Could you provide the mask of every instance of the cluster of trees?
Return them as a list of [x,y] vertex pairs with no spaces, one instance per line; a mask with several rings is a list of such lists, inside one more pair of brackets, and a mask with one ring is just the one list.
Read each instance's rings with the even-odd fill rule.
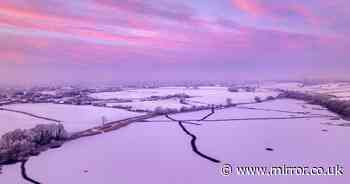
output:
[[184,93],[177,93],[177,94],[162,96],[151,96],[143,99],[140,101],[148,101],[163,100],[167,99],[176,98],[183,99],[190,98],[190,96]]
[[226,98],[226,105],[229,106],[234,105],[232,98]]
[[255,102],[260,103],[262,102],[261,98],[257,96],[254,98]]
[[161,106],[154,108],[156,109],[152,112],[160,115],[165,114],[181,112],[187,112],[191,111],[204,110],[214,108],[227,107],[231,106],[235,106],[235,104],[233,102],[232,98],[226,98],[226,104],[223,105],[223,104],[216,105],[212,104],[197,106],[194,105],[190,106],[184,106],[179,109],[174,108],[160,107]]
[[239,92],[239,88],[237,87],[231,86],[233,87],[229,87],[228,90],[230,92]]
[[[175,113],[180,112],[185,112],[197,110],[204,110],[213,108],[222,107],[226,107],[235,106],[236,104],[234,103],[232,98],[226,98],[226,104],[222,105],[223,104],[217,105],[212,105],[194,106],[189,106],[191,107],[186,106],[179,108],[181,109],[172,108],[160,107],[156,107],[153,113],[162,115],[163,114]],[[269,96],[264,100],[257,96],[254,98],[255,102],[259,103],[264,101],[276,99],[272,96]]]
[[28,130],[24,130],[18,129],[7,133],[2,136],[0,142],[0,164],[16,162],[24,160],[31,155],[36,155],[40,153],[40,150],[47,146],[51,147],[50,146],[54,147],[58,146],[62,144],[64,140],[68,139],[68,134],[64,128],[62,124],[42,124]]
[[[165,108],[158,106],[160,107],[156,107],[154,110],[154,113],[157,114],[163,114],[174,113],[179,112],[179,110],[174,108]],[[181,109],[180,110],[181,112]]]
[[212,105],[203,106],[205,105],[201,106],[194,106],[188,107],[184,106],[179,109],[174,108],[160,107],[161,106],[154,108],[156,109],[152,112],[159,115],[160,115],[172,113],[183,112],[187,112],[197,110],[204,110],[209,109],[213,107]]
[[266,99],[262,99],[261,97],[256,96],[254,99],[254,100],[256,103],[260,103],[266,101],[274,100],[275,98],[276,97],[270,96],[269,95]]
[[255,87],[247,86],[242,86],[240,87],[236,86],[232,86],[228,88],[228,91],[231,92],[240,92],[240,91],[244,92],[242,91],[247,92],[255,92],[256,90],[256,88]]
[[5,94],[1,94],[0,92],[0,99],[4,98],[8,98],[7,97]]
[[334,97],[330,95],[320,94],[315,94],[305,93],[294,91],[285,91],[282,95],[282,97],[292,98],[307,101],[312,104],[314,104],[322,106],[330,110],[331,111],[344,116],[349,117],[350,117],[350,101],[344,101],[335,99]]

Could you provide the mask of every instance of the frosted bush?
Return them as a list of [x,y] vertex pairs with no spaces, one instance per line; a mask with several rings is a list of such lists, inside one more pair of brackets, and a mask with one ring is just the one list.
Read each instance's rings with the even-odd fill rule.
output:
[[255,99],[254,97],[255,102],[259,103],[262,102],[261,98],[256,96]]
[[68,138],[68,134],[64,128],[62,124],[45,124],[39,125],[33,128],[28,130],[24,130],[18,129],[7,133],[2,136],[0,142],[0,163],[13,162],[19,161],[24,159],[33,153],[38,151],[37,149],[44,145],[47,145],[54,142],[63,141]]

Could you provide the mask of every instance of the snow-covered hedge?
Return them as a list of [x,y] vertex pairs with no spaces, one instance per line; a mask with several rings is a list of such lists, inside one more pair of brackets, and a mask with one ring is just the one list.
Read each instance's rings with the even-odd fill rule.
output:
[[190,96],[184,93],[178,93],[176,94],[169,95],[163,96],[152,96],[141,99],[141,101],[150,101],[163,100],[176,98],[183,99],[190,98]]
[[350,106],[344,109],[344,114],[346,114],[349,118],[350,116]]
[[239,88],[235,87],[229,87],[228,90],[230,92],[239,92]]
[[50,145],[55,146],[68,138],[68,134],[64,128],[62,124],[42,124],[28,130],[24,130],[18,129],[7,133],[2,136],[0,142],[0,164],[20,161],[25,159],[31,155],[37,154],[40,152],[39,149],[46,145]]
[[261,98],[257,96],[254,98],[255,102],[260,103],[262,102]]
[[162,114],[175,113],[179,111],[179,110],[174,108],[170,108],[156,107],[154,111],[155,114],[160,114],[160,115]]

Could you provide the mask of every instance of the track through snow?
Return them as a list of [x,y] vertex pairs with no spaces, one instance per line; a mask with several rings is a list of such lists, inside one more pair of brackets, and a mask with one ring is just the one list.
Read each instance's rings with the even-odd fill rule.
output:
[[[220,161],[214,158],[208,156],[199,151],[196,144],[197,136],[192,133],[188,130],[186,128],[183,123],[187,121],[185,121],[177,120],[173,118],[172,119],[169,115],[165,115],[165,117],[171,120],[171,121],[178,122],[179,125],[184,132],[191,137],[191,145],[192,149],[195,153],[203,158],[213,162],[216,163],[220,163]],[[203,118],[201,119],[204,119],[215,113],[214,109],[212,109],[211,113],[207,115]]]
[[41,183],[31,178],[27,175],[26,168],[26,162],[28,161],[22,161],[21,164],[21,174],[23,178],[24,179],[29,182],[35,184],[41,184]]
[[178,122],[178,123],[182,129],[187,135],[191,136],[192,140],[191,138],[191,143],[192,149],[195,153],[204,158],[215,163],[220,163],[220,161],[211,157],[208,156],[200,152],[197,147],[196,142],[197,137],[193,134],[187,130],[181,121]]

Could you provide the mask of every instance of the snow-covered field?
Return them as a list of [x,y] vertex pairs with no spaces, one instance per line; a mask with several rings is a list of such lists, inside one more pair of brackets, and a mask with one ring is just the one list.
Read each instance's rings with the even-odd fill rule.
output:
[[42,91],[39,93],[46,95],[50,95],[54,96],[58,93],[55,91]]
[[246,107],[251,108],[262,109],[271,110],[271,112],[276,111],[283,111],[289,114],[290,115],[306,114],[307,115],[324,115],[335,116],[337,115],[320,106],[316,105],[309,104],[303,101],[297,101],[293,99],[284,99],[282,100],[268,101],[263,103],[249,104],[239,106],[242,107]]
[[306,86],[306,88],[304,89],[311,91],[322,93],[331,93],[339,91],[343,91],[350,90],[350,84],[348,83],[328,83],[326,84],[316,85]]
[[[108,103],[107,106],[115,106],[132,107],[133,110],[153,110],[157,107],[179,109],[183,107],[199,106],[218,105],[226,105],[229,98],[232,103],[249,103],[254,102],[255,97],[258,97],[263,100],[269,97],[269,96],[276,97],[279,93],[268,90],[258,90],[255,92],[229,92],[226,87],[200,87],[197,89],[181,87],[161,87],[163,88],[149,89],[141,89],[129,90],[116,92],[112,92],[98,93],[92,94],[89,96],[99,99],[114,99],[112,98],[133,100],[132,102],[122,103]],[[175,98],[171,99],[154,101],[139,101],[142,99],[148,98],[154,96],[163,97],[177,94],[185,94],[190,96],[190,98],[186,98],[185,101],[188,105],[186,105],[179,103],[179,99]]]
[[153,101],[137,101],[121,103],[107,103],[106,106],[113,107],[117,106],[118,107],[131,107],[131,110],[136,110],[151,111],[155,111],[157,107],[158,108],[160,107],[164,109],[165,108],[169,108],[179,110],[184,107],[189,108],[191,107],[191,105],[180,104],[180,99],[176,98],[172,98],[172,99],[159,100]]
[[[200,126],[185,124],[186,128],[193,134],[197,136],[197,147],[203,153],[223,162],[218,164],[211,162],[201,157],[192,151],[190,144],[191,137],[186,134],[176,122],[170,122],[162,117],[150,119],[151,121],[135,123],[123,129],[105,134],[89,137],[66,143],[63,147],[45,152],[39,156],[31,158],[27,164],[27,174],[34,179],[43,183],[83,183],[88,184],[103,183],[107,184],[118,183],[199,183],[203,184],[210,183],[294,183],[307,184],[311,183],[326,184],[331,183],[344,184],[349,181],[350,175],[346,170],[350,167],[349,148],[350,128],[337,126],[329,126],[324,123],[347,123],[343,120],[333,120],[328,117],[277,120],[277,119],[230,121],[214,121],[200,122]],[[244,105],[245,108],[259,108],[254,110],[234,107],[220,110],[208,119],[211,120],[219,120],[224,118],[289,117],[316,114],[335,115],[318,106],[309,106],[302,101],[290,100],[277,100],[258,104]],[[235,166],[283,166],[283,164],[290,166],[322,166],[327,167],[339,164],[345,168],[345,174],[341,176],[239,176],[235,175]],[[4,169],[0,179],[6,183],[18,183],[19,178],[14,178],[17,165]],[[171,117],[182,120],[191,119],[199,119],[206,115],[208,111],[178,114]],[[224,177],[219,173],[223,163],[233,164],[234,172],[231,176]],[[165,122],[151,122],[155,120],[161,120]],[[265,151],[270,147],[274,151]]]
[[0,110],[0,136],[10,131],[12,131],[16,129],[27,129],[35,127],[35,125],[40,124],[52,123],[51,121],[40,119],[17,113]]
[[277,89],[292,90],[310,93],[319,93],[323,94],[332,95],[337,99],[342,100],[350,100],[350,83],[342,82],[338,82],[340,83],[330,83],[315,85],[307,85],[305,86],[301,84],[303,83],[276,83],[267,85],[263,85],[263,88],[272,89],[274,88]]
[[261,100],[265,100],[270,96],[275,97],[279,94],[275,92],[265,92],[267,91],[259,92],[238,92],[234,93],[226,91],[218,91],[218,92],[206,95],[198,96],[189,99],[191,103],[191,101],[199,103],[210,104],[223,104],[223,105],[227,104],[227,99],[231,99],[233,104],[234,103],[250,103],[255,102],[254,98],[258,96]]
[[325,94],[333,95],[337,97],[349,97],[350,95],[350,83],[327,83],[329,84],[314,85],[310,86],[306,86],[301,90],[305,91],[314,92]]
[[[107,108],[91,106],[79,106],[75,105],[55,104],[39,103],[41,104],[18,104],[2,106],[6,108],[25,112],[62,121],[62,123],[67,130],[71,132],[83,130],[96,126],[101,125],[104,118],[105,123],[108,122],[115,121],[132,117],[142,115],[142,113],[129,112],[125,110],[119,109]],[[18,127],[26,125],[26,120],[17,120]],[[17,116],[22,117],[26,115],[13,113]],[[3,121],[6,122],[11,123],[11,121]],[[4,118],[1,115],[0,118]]]
[[2,170],[2,174],[0,174],[0,179],[1,183],[8,184],[31,184],[30,182],[26,181],[22,178],[21,173],[20,164],[16,164],[14,165],[9,165],[3,166]]
[[297,90],[303,87],[303,84],[299,82],[268,82],[270,83],[265,83],[260,86],[261,88],[268,89],[275,89],[292,90]]
[[334,96],[336,99],[343,100],[350,100],[350,83],[332,83],[328,84],[319,85],[311,86],[306,87],[308,88],[302,89],[304,91],[320,93]]

